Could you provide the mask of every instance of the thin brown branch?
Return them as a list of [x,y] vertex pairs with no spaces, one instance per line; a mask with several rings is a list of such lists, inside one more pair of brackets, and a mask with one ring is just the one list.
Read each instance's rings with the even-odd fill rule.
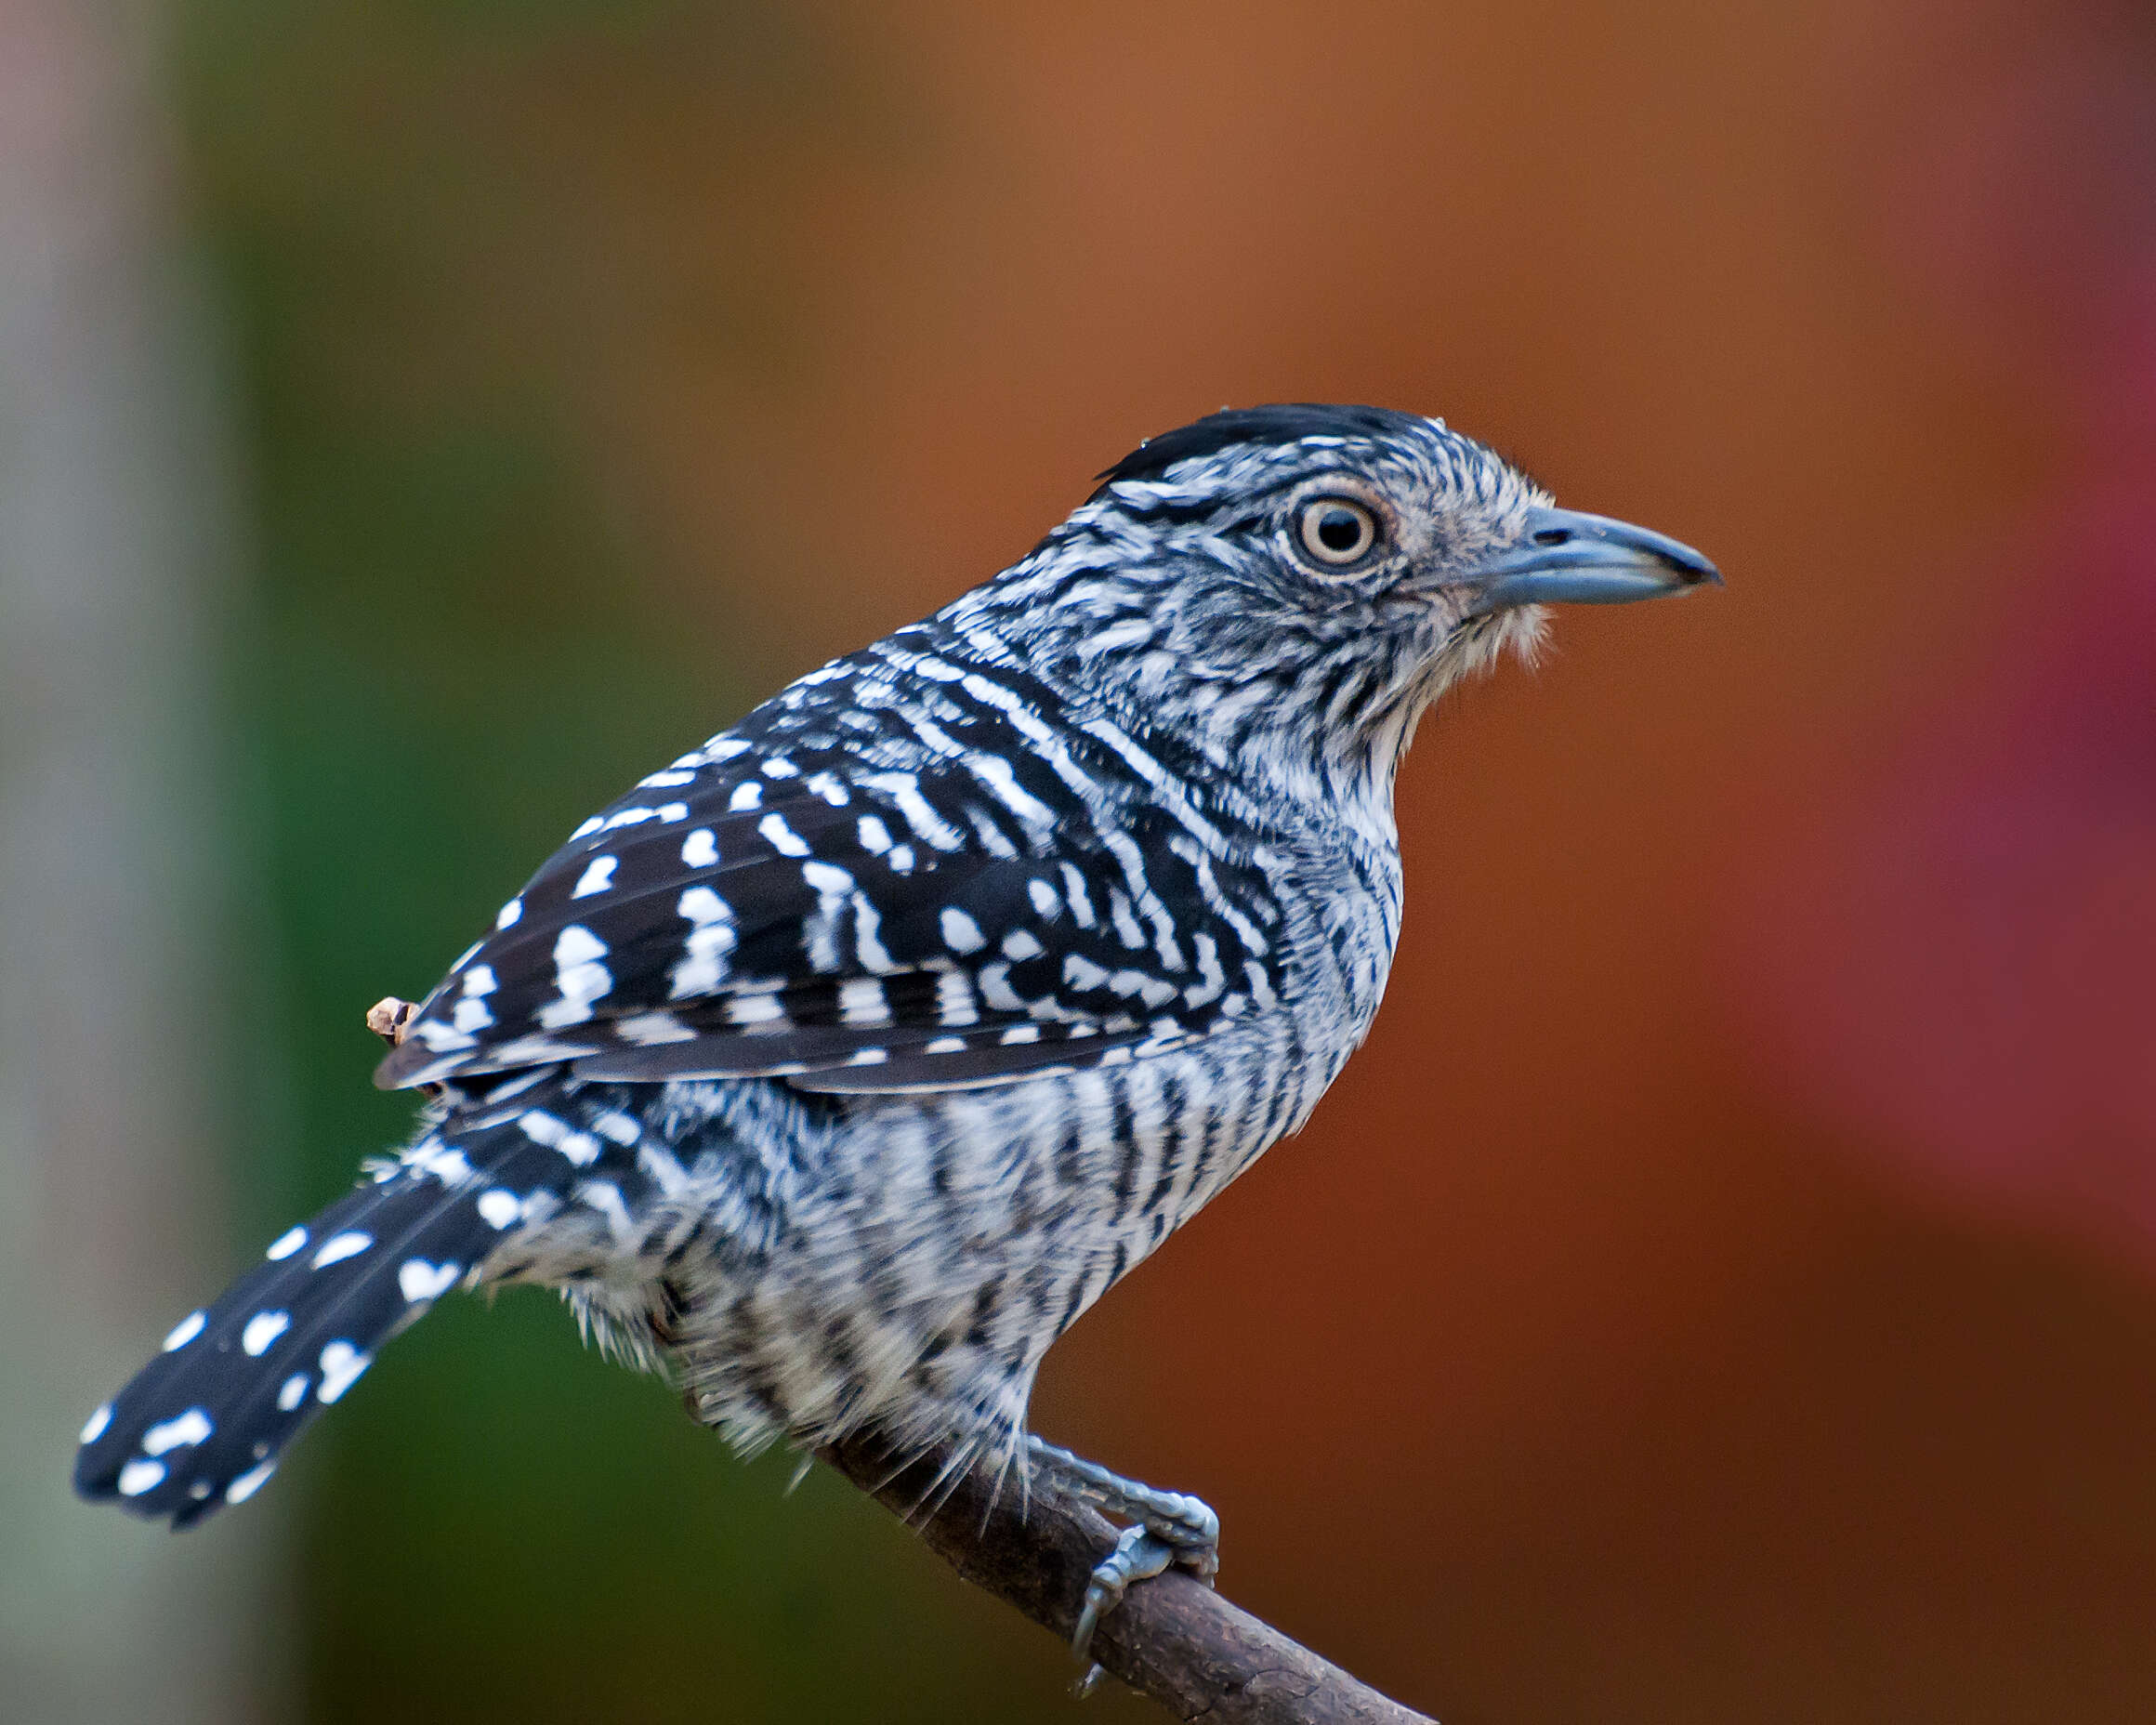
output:
[[[1428,1718],[1388,1699],[1177,1570],[1137,1585],[1099,1622],[1092,1654],[1110,1674],[1184,1719],[1220,1725],[1434,1725]],[[940,1456],[930,1455],[895,1472],[891,1455],[873,1438],[857,1437],[820,1451],[821,1457],[919,1531],[926,1543],[966,1580],[1001,1599],[1067,1642],[1073,1630],[1090,1571],[1113,1545],[1117,1530],[1089,1507],[1035,1491],[1028,1504],[1007,1484],[996,1492],[993,1468],[972,1468],[939,1502]],[[939,1503],[924,1523],[921,1505]]]

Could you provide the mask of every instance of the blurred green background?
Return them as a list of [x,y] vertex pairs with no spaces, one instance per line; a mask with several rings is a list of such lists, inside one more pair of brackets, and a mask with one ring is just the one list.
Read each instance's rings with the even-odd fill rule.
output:
[[1093,1315],[1050,1362],[1035,1419],[1050,1435],[1220,1507],[1229,1594],[1450,1725],[1520,1720],[2144,1720],[2156,1705],[2156,34],[2136,7],[1834,0],[1821,7],[914,7],[613,0],[204,0],[94,7],[0,4],[0,1714],[27,1720],[1063,1718],[1066,1658],[834,1479],[736,1463],[658,1387],[601,1363],[546,1297],[455,1302],[401,1340],[258,1503],[177,1541],[64,1496],[72,1428],[182,1312],[406,1129],[409,1101],[372,1090],[368,1003],[421,992],[586,811],[819,661],[923,612],[1019,554],[1130,444],[1229,401],[1361,399],[1436,412],[1521,457],[1571,505],[1635,518],[1702,546],[1730,577],[1712,603],[1563,617],[1552,663],[1468,691],[1429,725],[1401,788],[1412,910],[1387,1015],[1320,1117]]

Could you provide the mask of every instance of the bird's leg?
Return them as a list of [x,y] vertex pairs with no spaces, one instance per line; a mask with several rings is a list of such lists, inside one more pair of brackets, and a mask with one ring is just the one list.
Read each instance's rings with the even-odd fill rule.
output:
[[[1092,1574],[1072,1640],[1073,1653],[1084,1659],[1099,1617],[1114,1608],[1132,1583],[1157,1575],[1178,1564],[1209,1587],[1218,1568],[1218,1518],[1212,1508],[1195,1496],[1159,1489],[1123,1477],[1035,1436],[1028,1436],[1029,1459],[1040,1476],[1065,1494],[1130,1523]],[[1101,1672],[1096,1665],[1080,1682],[1080,1693],[1089,1690]]]

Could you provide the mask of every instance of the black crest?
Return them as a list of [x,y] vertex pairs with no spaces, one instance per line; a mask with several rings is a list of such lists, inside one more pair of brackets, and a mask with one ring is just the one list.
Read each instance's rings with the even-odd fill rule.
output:
[[1404,436],[1426,422],[1419,416],[1367,404],[1285,403],[1239,409],[1226,409],[1150,439],[1097,477],[1102,486],[1123,481],[1158,479],[1176,464],[1243,443],[1285,444],[1314,437],[1370,439]]

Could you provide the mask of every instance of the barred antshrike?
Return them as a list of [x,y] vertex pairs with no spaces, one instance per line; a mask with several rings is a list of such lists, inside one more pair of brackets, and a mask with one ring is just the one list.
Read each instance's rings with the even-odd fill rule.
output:
[[376,1081],[429,1093],[413,1147],[310,1222],[289,1229],[218,1301],[184,1318],[143,1372],[84,1429],[77,1489],[181,1526],[259,1489],[287,1441],[365,1371],[380,1343],[452,1287],[529,1281],[559,1288],[612,1350],[680,1380],[696,1413],[746,1449],[781,1438],[808,1447],[860,1430],[1074,1491],[1131,1523],[1095,1575],[1078,1640],[1131,1581],[1176,1562],[1210,1574],[1217,1524],[1202,1502],[1125,1481],[1026,1434],[1027,1400],[1044,1353],[1085,1310],[1308,1113],[1370,1028],[1391,960],[1402,899],[1392,785],[1420,714],[1452,682],[1539,639],[1545,600],[1628,601],[1717,581],[1697,552],[1637,527],[1566,510],[1490,450],[1430,419],[1366,407],[1289,405],[1222,412],[1141,445],[1026,558],[927,619],[809,674],[579,827],[403,1022]]

